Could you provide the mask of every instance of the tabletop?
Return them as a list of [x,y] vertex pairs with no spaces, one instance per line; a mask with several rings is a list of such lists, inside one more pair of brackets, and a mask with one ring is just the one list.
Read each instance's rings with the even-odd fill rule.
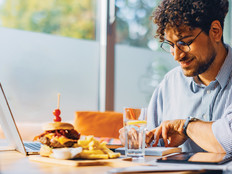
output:
[[[53,164],[34,161],[29,160],[29,157],[22,154],[16,151],[0,151],[0,173],[3,174],[11,174],[15,173],[20,174],[30,173],[37,174],[59,174],[63,173],[72,174],[102,174],[107,173],[113,169],[117,168],[126,167],[130,167],[143,165],[151,165],[159,167],[165,167],[170,168],[170,167],[174,169],[181,165],[171,164],[159,164],[157,165],[155,161],[159,157],[150,156],[146,156],[145,159],[139,160],[134,160],[131,162],[127,161],[123,161],[120,163],[116,163],[111,165],[97,166],[74,167],[70,166]],[[226,169],[232,171],[232,165],[231,161],[228,165],[212,166],[208,166],[208,168]],[[171,171],[173,172],[168,172],[173,174],[176,173],[200,173],[198,172],[192,172],[188,171],[182,172],[177,172]],[[207,166],[204,167],[207,168]],[[164,172],[161,173],[164,174]]]

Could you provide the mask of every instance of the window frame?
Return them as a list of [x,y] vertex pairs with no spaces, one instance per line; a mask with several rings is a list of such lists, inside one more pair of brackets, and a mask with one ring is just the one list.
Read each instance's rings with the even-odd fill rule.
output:
[[99,37],[97,34],[96,38],[99,39],[100,47],[99,62],[99,88],[98,107],[100,111],[113,111],[114,109],[114,103],[115,85],[114,87],[115,81],[115,71],[114,73],[115,67],[115,35],[116,31],[115,14],[115,0],[100,0],[98,4],[97,9],[99,16],[99,28],[96,29],[99,30],[95,33],[99,33]]

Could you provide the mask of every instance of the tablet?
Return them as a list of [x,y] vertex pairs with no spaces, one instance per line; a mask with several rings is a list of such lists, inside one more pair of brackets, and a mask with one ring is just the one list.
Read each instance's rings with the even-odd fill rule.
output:
[[157,162],[161,162],[176,163],[187,163],[204,164],[222,164],[228,162],[232,160],[232,154],[228,154],[212,153],[205,152],[191,153],[182,152],[182,153],[177,154],[164,157],[157,159]]

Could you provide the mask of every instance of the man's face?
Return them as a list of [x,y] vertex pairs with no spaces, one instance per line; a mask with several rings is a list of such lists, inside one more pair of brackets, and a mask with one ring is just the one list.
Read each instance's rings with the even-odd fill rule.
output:
[[[205,72],[209,69],[214,60],[216,56],[216,51],[208,35],[203,32],[201,32],[201,29],[197,28],[193,30],[187,28],[181,32],[177,32],[176,30],[171,29],[167,29],[165,32],[166,40],[170,43],[174,44],[173,52],[172,54],[177,62],[179,62],[183,71],[184,75],[189,76],[196,76]],[[190,50],[187,52],[185,52],[179,49],[176,45],[178,41],[181,41],[185,43],[191,43],[189,46]]]

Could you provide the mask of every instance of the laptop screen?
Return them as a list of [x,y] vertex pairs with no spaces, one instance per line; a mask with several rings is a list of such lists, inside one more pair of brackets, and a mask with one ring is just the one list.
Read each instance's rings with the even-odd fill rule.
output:
[[3,130],[5,136],[7,140],[9,145],[9,149],[11,149],[13,148],[18,151],[26,155],[27,155],[22,139],[20,135],[17,127],[11,110],[5,94],[1,82],[0,84],[0,123]]

